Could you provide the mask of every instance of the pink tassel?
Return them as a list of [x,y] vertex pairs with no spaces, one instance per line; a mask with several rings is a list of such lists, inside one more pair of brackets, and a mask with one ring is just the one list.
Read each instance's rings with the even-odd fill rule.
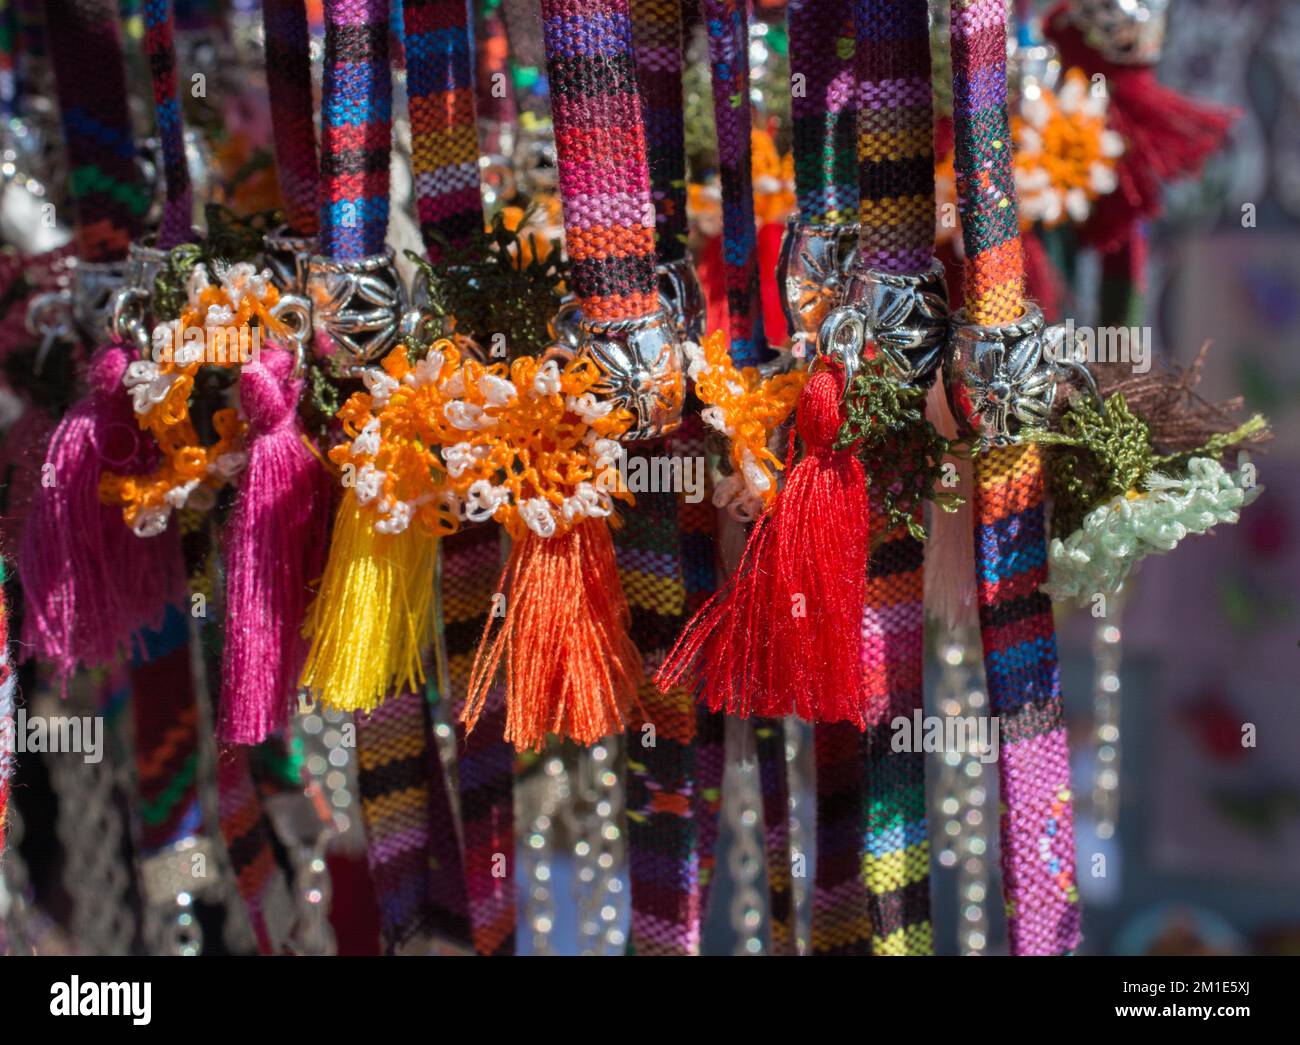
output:
[[226,629],[219,738],[227,744],[258,744],[285,725],[307,649],[300,630],[311,594],[308,586],[324,569],[331,490],[329,475],[306,443],[296,410],[303,382],[292,377],[293,355],[270,347],[243,368],[240,385],[241,402],[249,422],[249,456],[239,498],[226,526]]
[[147,474],[156,464],[157,450],[141,433],[122,379],[132,356],[120,342],[97,349],[90,366],[90,394],[70,410],[54,432],[23,533],[18,565],[26,606],[23,630],[24,654],[48,661],[64,681],[80,665],[106,665],[140,628],[160,625],[165,606],[184,597],[185,578],[176,527],[154,537],[140,538],[126,525],[120,508],[103,504],[99,496],[100,477],[106,470],[121,474]]
[[[947,458],[957,469],[958,480],[957,491],[964,499],[957,511],[950,512],[931,506],[924,569],[924,603],[929,615],[951,629],[976,626],[977,618],[973,525],[971,503],[974,491],[972,469],[970,460]],[[948,406],[941,379],[932,385],[927,401],[927,417],[941,435],[951,439],[956,438],[956,425]]]

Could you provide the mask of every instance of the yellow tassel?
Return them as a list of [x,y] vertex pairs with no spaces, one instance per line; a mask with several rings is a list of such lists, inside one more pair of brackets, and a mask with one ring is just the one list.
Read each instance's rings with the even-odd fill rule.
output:
[[299,684],[314,692],[324,706],[346,711],[371,710],[396,686],[412,689],[425,681],[421,655],[432,639],[434,622],[434,572],[437,542],[415,525],[396,535],[377,534],[372,527],[373,514],[363,510],[350,489],[339,508],[326,568],[318,596],[309,609],[303,633],[312,642]]

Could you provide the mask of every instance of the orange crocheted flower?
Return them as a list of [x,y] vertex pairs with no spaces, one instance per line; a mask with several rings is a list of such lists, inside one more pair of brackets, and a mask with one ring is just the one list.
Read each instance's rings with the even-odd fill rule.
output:
[[150,476],[126,476],[108,473],[101,477],[100,496],[105,503],[121,506],[125,520],[138,535],[149,536],[165,530],[173,510],[185,506],[205,508],[215,502],[214,493],[241,472],[247,460],[241,447],[246,424],[234,408],[218,409],[211,420],[219,438],[211,445],[203,445],[190,418],[190,399],[196,377],[203,366],[237,367],[248,361],[263,335],[283,335],[284,328],[271,314],[280,297],[268,274],[245,263],[220,269],[218,284],[211,283],[206,266],[198,264],[189,278],[188,301],[178,318],[158,326],[154,332],[154,358],[130,363],[122,382],[131,394],[139,426],[152,436],[161,454],[160,464]]
[[785,422],[796,403],[808,374],[798,371],[765,378],[755,366],[738,370],[728,354],[725,335],[719,331],[707,336],[701,345],[687,344],[688,376],[694,381],[696,393],[706,406],[701,415],[706,423],[729,438],[729,456],[735,473],[722,479],[715,488],[714,503],[719,507],[727,507],[736,517],[747,520],[756,517],[777,494],[776,471],[783,468],[781,460],[767,448],[772,433]]

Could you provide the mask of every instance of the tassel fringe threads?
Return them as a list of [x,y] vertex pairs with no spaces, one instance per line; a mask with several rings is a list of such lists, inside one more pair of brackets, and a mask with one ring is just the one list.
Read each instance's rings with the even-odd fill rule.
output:
[[616,568],[612,539],[605,519],[586,520],[547,539],[530,532],[515,543],[500,585],[507,601],[502,625],[494,631],[495,613],[481,642],[471,672],[463,721],[471,731],[481,714],[503,658],[506,662],[507,740],[519,750],[540,750],[549,734],[560,734],[585,745],[622,731],[644,675],[640,656],[628,633],[630,615]]
[[349,489],[337,513],[333,539],[319,595],[310,608],[303,634],[312,641],[300,684],[318,694],[323,705],[345,711],[372,710],[395,685],[411,689],[424,682],[421,653],[432,641],[434,625],[434,572],[437,541],[414,525],[395,535],[376,533],[372,526],[373,514],[365,512]]

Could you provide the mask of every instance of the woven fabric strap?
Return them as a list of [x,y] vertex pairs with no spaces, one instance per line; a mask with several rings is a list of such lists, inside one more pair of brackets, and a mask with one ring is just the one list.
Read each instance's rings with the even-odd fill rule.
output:
[[441,238],[460,248],[482,229],[483,218],[479,176],[472,52],[472,30],[466,0],[403,0],[407,81],[417,215],[430,261],[440,261],[444,250]]
[[392,97],[388,0],[325,0],[325,50],[322,98],[320,233],[322,253],[336,260],[353,260],[380,253],[384,247],[388,224]]
[[701,0],[701,14],[705,21],[712,72],[712,90],[718,143],[719,169],[723,199],[723,268],[727,297],[730,354],[738,366],[756,365],[773,358],[764,334],[757,262],[757,237],[753,199],[751,142],[752,114],[749,92],[748,31],[748,0]]
[[68,187],[73,206],[78,254],[84,260],[97,262],[124,259],[129,244],[140,236],[151,196],[140,178],[128,109],[121,33],[115,0],[47,0],[47,16],[60,29],[50,37],[50,53],[55,74],[67,155]]
[[17,32],[15,7],[11,0],[3,0],[0,4],[0,116],[9,117],[15,114],[17,91]]
[[[1001,849],[1003,888],[1012,954],[1065,954],[1078,946],[1079,920],[1067,741],[1062,712],[1055,631],[1049,598],[1039,590],[1047,575],[1043,470],[1040,449],[1032,445],[998,447],[977,457],[974,505],[978,600],[990,709],[1000,722]],[[1005,11],[1001,0],[954,0],[952,7],[955,161],[966,260],[965,303],[971,322],[1002,324],[1020,317],[1023,305],[1023,265],[1014,193],[1006,95]]]
[[284,200],[287,222],[294,234],[313,237],[319,229],[319,180],[314,118],[307,15],[304,0],[263,0],[267,86],[271,111],[278,182]]
[[360,794],[367,839],[366,855],[379,906],[381,931],[386,949],[391,953],[417,934],[428,932],[465,947],[471,942],[464,874],[454,818],[444,772],[432,738],[428,703],[423,694],[410,691],[394,694],[368,714],[356,715]]
[[650,195],[645,134],[635,70],[628,0],[543,0],[541,7],[568,255],[571,265],[571,285],[588,320],[607,321],[649,316],[657,310],[654,238],[654,210]]
[[[11,783],[15,768],[15,698],[17,687],[17,676],[9,654],[8,633],[8,609],[2,585],[0,587],[0,859],[2,861],[5,847],[8,805]],[[5,564],[0,560],[0,577],[7,576]]]
[[[488,697],[488,707],[475,730],[466,737],[463,725],[458,725],[458,783],[464,842],[464,863],[473,941],[478,954],[514,954],[515,946],[516,906],[514,886],[513,793],[513,748],[504,740],[505,710],[503,689],[498,686]],[[442,613],[450,703],[458,723],[478,642],[491,614],[501,570],[500,530],[491,524],[468,528],[442,540]]]
[[660,264],[685,258],[688,236],[685,133],[682,83],[683,61],[682,0],[631,0],[630,4],[638,81],[640,85],[649,162],[651,189],[656,219],[656,250]]
[[792,888],[792,855],[790,831],[790,798],[784,720],[756,717],[753,721],[764,823],[764,844],[766,859],[771,955],[794,955],[796,951],[795,913]]
[[502,0],[481,0],[476,6],[478,17],[475,24],[476,56],[476,95],[478,109],[482,118],[501,124],[514,124],[518,117],[513,90],[503,89],[509,82],[509,44]]
[[203,821],[196,786],[198,762],[198,709],[185,616],[171,608],[161,631],[142,630],[143,654],[134,658],[130,672],[131,701],[134,721],[140,851],[146,856],[202,831]]
[[178,91],[173,8],[170,0],[144,0],[144,47],[150,70],[156,121],[164,169],[165,200],[157,238],[158,248],[167,249],[192,239],[192,188],[185,151],[183,119]]
[[858,174],[855,159],[857,133],[856,126],[854,14],[852,0],[791,0],[787,7],[791,79],[791,114],[796,191],[801,219],[815,225],[855,222],[858,209]]
[[910,273],[925,271],[934,248],[934,144],[927,0],[856,0],[856,64],[859,94],[857,147],[860,194],[860,219],[863,224],[861,264],[891,272]]
[[282,940],[277,939],[279,926],[273,926],[268,919],[274,890],[283,910],[289,907],[288,892],[272,846],[273,831],[251,773],[248,747],[234,746],[218,758],[217,775],[219,826],[227,848],[238,891],[248,914],[260,955],[276,954]]
[[[694,814],[696,709],[692,693],[680,689],[661,694],[649,677],[662,661],[683,624],[687,601],[679,532],[679,498],[664,485],[664,490],[638,493],[635,507],[623,513],[624,525],[613,532],[617,567],[631,614],[631,636],[641,654],[648,675],[637,698],[644,716],[634,713],[627,730],[627,794],[632,953],[641,955],[698,954],[701,928],[697,826]],[[677,440],[648,443],[629,450],[629,467],[669,461],[666,452],[681,456],[688,448]]]

